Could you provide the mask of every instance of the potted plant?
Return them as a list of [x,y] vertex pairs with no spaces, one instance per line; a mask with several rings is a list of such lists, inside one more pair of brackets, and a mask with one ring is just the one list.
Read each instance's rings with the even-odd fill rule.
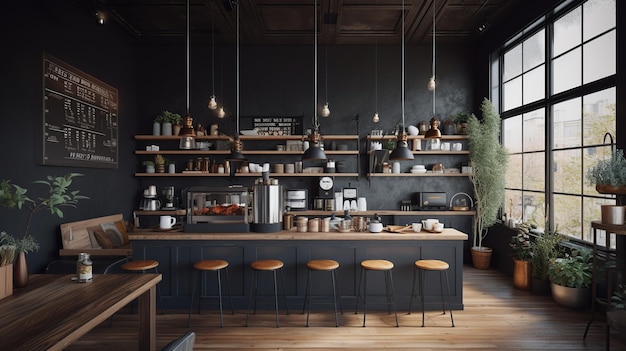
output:
[[27,189],[12,183],[10,180],[3,180],[0,184],[0,204],[5,207],[10,208],[25,209],[29,212],[24,232],[21,237],[15,237],[3,232],[0,238],[0,244],[14,246],[15,248],[16,260],[14,270],[14,287],[21,287],[26,286],[28,282],[28,272],[25,254],[38,250],[39,245],[35,238],[29,234],[30,225],[34,214],[42,210],[47,209],[54,215],[63,218],[63,213],[61,209],[64,206],[75,207],[79,200],[89,199],[88,197],[80,195],[78,190],[70,191],[70,188],[73,182],[73,178],[82,175],[78,173],[70,173],[60,177],[49,176],[44,180],[35,181],[33,184],[39,184],[48,186],[48,194],[34,198],[27,197]]
[[557,303],[567,307],[575,308],[579,308],[587,306],[590,300],[590,286],[592,282],[592,261],[590,252],[574,250],[571,254],[561,258],[551,259],[549,267],[549,278],[551,282],[552,296]]
[[155,120],[159,120],[161,124],[161,135],[168,136],[173,134],[172,127],[175,124],[179,124],[183,120],[179,114],[175,113],[166,110],[159,114]]
[[154,164],[156,173],[165,173],[165,157],[164,157],[160,154],[156,154],[154,158]]
[[532,279],[531,288],[534,293],[540,295],[546,295],[550,294],[549,267],[550,261],[559,256],[560,250],[560,243],[566,240],[564,236],[551,231],[544,231],[543,233],[539,232],[533,232],[537,235],[531,245],[532,255],[530,260],[532,269]]
[[512,247],[514,264],[513,279],[514,287],[523,290],[530,290],[532,278],[531,260],[532,256],[532,244],[530,240],[530,232],[531,226],[527,223],[519,223],[516,227],[517,234],[511,237],[510,247]]
[[166,161],[165,161],[168,167],[168,173],[172,174],[176,173],[176,163],[175,161],[170,159],[166,159]]
[[149,161],[144,161],[143,164],[146,168],[146,173],[155,173],[155,165],[153,161],[147,160]]
[[468,132],[468,123],[469,119],[474,115],[469,112],[465,111],[462,111],[454,115],[454,121],[456,124],[457,133],[460,134],[467,134]]
[[472,115],[468,119],[468,132],[469,158],[472,171],[470,178],[473,187],[475,199],[474,203],[476,212],[473,223],[473,246],[471,250],[473,264],[475,268],[488,269],[490,264],[492,249],[482,245],[482,241],[486,235],[489,227],[498,222],[498,212],[504,198],[506,169],[508,161],[508,154],[506,150],[501,144],[499,139],[500,129],[500,117],[489,100],[485,98],[481,106],[482,122]]
[[600,193],[607,194],[611,194],[626,195],[626,159],[622,149],[618,149],[612,153],[610,158],[604,160],[600,160],[596,165],[589,170],[586,176],[588,183],[596,186],[596,190]]

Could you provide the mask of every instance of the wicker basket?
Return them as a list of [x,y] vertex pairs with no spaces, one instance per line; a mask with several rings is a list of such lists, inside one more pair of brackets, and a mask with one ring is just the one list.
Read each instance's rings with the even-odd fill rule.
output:
[[474,268],[478,269],[482,269],[484,270],[489,269],[490,265],[491,258],[493,250],[487,247],[472,247],[471,252],[472,260]]

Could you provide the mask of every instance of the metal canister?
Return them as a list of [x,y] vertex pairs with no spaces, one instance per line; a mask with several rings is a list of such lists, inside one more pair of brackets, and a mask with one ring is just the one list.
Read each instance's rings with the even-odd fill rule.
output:
[[92,271],[93,264],[88,253],[81,253],[78,257],[76,268],[77,276],[77,282],[88,282],[92,281],[93,276]]
[[286,230],[292,230],[292,229],[294,225],[294,215],[290,214],[284,214],[283,219],[283,229]]

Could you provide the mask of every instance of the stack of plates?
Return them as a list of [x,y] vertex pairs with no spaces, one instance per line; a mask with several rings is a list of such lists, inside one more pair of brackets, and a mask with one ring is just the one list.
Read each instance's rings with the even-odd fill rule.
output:
[[424,165],[415,165],[411,168],[410,172],[413,173],[426,173],[426,169]]

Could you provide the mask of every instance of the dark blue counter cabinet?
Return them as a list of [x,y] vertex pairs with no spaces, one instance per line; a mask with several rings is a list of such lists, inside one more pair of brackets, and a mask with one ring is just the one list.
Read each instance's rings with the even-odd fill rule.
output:
[[[351,233],[302,233],[287,231],[275,233],[226,233],[138,232],[130,234],[133,251],[133,259],[155,259],[160,262],[159,271],[164,275],[160,287],[165,309],[187,311],[191,295],[194,262],[206,259],[223,259],[229,261],[229,273],[235,309],[246,310],[251,286],[252,272],[249,266],[251,262],[260,259],[279,259],[285,263],[284,269],[286,290],[289,307],[297,311],[303,305],[307,274],[306,261],[313,259],[333,259],[341,263],[338,271],[339,289],[344,310],[354,309],[360,272],[360,261],[367,259],[386,259],[394,262],[393,277],[398,311],[407,311],[410,296],[414,262],[419,259],[441,259],[450,263],[450,280],[452,309],[463,309],[463,247],[468,235],[455,229],[446,228],[443,233],[408,233],[404,234],[359,232]],[[381,272],[372,272],[368,281],[368,307],[386,310],[384,280]],[[425,286],[426,309],[440,309],[440,288],[437,272],[426,273]],[[313,295],[330,295],[330,278],[316,273],[313,277]],[[215,275],[208,272],[202,288],[202,296],[217,296]],[[273,291],[270,277],[261,280],[259,290],[260,296],[272,296]],[[258,308],[274,308],[269,304]]]

